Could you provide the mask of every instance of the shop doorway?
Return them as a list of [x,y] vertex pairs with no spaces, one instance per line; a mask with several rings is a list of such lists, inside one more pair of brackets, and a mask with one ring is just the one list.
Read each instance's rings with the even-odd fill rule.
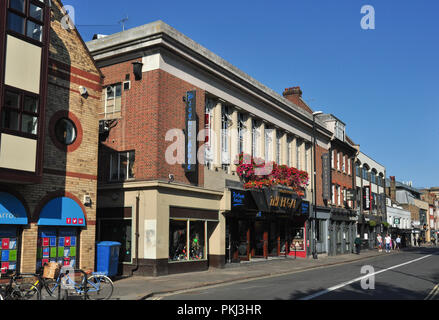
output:
[[99,221],[98,238],[97,236],[98,242],[103,241],[115,241],[121,243],[119,254],[119,261],[122,262],[132,263],[132,226],[131,219],[125,219],[121,220],[115,219],[102,219]]
[[262,221],[256,221],[254,224],[254,234],[252,256],[256,257],[257,258],[265,258],[267,257],[266,252],[266,244],[268,237],[268,232],[266,229],[266,225],[267,224]]

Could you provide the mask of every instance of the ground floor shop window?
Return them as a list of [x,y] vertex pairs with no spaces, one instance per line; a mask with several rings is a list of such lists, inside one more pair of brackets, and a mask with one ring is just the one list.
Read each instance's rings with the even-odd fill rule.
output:
[[69,266],[76,269],[78,265],[78,230],[75,228],[49,227],[40,227],[38,232],[37,255],[37,270],[41,269],[46,263],[53,262],[59,263],[63,266]]
[[0,226],[0,236],[1,246],[0,251],[1,269],[1,273],[4,274],[8,271],[17,271],[18,251],[18,232],[17,227],[13,226]]
[[303,227],[301,228],[293,228],[292,231],[292,238],[290,246],[290,251],[305,251],[305,242],[304,233],[304,229]]
[[169,245],[169,261],[173,262],[184,261],[190,261],[205,260],[207,259],[206,244],[206,221],[198,220],[181,220],[171,219],[169,233],[170,238]]

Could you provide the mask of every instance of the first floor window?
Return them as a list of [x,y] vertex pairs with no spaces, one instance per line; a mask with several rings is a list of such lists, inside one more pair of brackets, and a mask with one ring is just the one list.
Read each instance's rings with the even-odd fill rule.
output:
[[6,90],[5,93],[4,103],[2,107],[1,118],[1,128],[8,130],[25,133],[25,134],[36,135],[38,134],[39,103],[38,96],[14,90]]
[[43,31],[44,9],[44,2],[35,0],[10,0],[7,17],[7,27],[9,31],[15,32],[34,40],[41,42],[43,39]]
[[110,154],[110,181],[122,181],[134,178],[134,174],[135,152],[133,151],[126,151],[128,152],[123,152]]
[[206,234],[206,221],[200,220],[186,220],[170,219],[169,236],[169,261],[174,262],[187,261],[207,260]]

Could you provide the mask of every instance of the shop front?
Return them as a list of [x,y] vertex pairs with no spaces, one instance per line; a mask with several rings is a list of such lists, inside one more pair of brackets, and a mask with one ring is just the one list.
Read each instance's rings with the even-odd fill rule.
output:
[[346,254],[354,252],[354,241],[357,235],[357,229],[356,224],[358,219],[355,211],[351,210],[341,209],[335,208],[331,210],[331,218],[330,218],[328,231],[329,237],[329,247],[328,254],[333,255]]
[[59,197],[49,201],[42,209],[40,213],[39,219],[37,224],[38,228],[37,255],[36,267],[37,271],[45,264],[51,262],[56,262],[64,266],[69,266],[75,268],[79,267],[79,259],[80,237],[81,229],[86,227],[86,219],[83,210],[79,204],[72,199],[65,197]]
[[248,261],[253,259],[283,256],[307,257],[307,221],[309,217],[309,202],[302,200],[297,194],[286,188],[277,188],[275,189],[247,190],[231,189],[231,211],[226,214],[226,260],[229,263],[233,262]]
[[28,223],[27,213],[25,208],[21,201],[11,194],[4,192],[0,192],[0,240],[1,244],[0,251],[1,273],[4,274],[10,271],[20,270],[19,266],[21,247],[21,237],[23,226],[27,225]]

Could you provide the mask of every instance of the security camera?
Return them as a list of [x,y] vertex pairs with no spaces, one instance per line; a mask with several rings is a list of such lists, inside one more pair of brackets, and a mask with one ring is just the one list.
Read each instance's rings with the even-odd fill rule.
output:
[[173,182],[175,178],[173,174],[169,174],[168,179],[169,177],[168,183],[169,183]]
[[82,96],[85,97],[88,95],[87,89],[85,87],[81,86],[79,86],[79,91]]

